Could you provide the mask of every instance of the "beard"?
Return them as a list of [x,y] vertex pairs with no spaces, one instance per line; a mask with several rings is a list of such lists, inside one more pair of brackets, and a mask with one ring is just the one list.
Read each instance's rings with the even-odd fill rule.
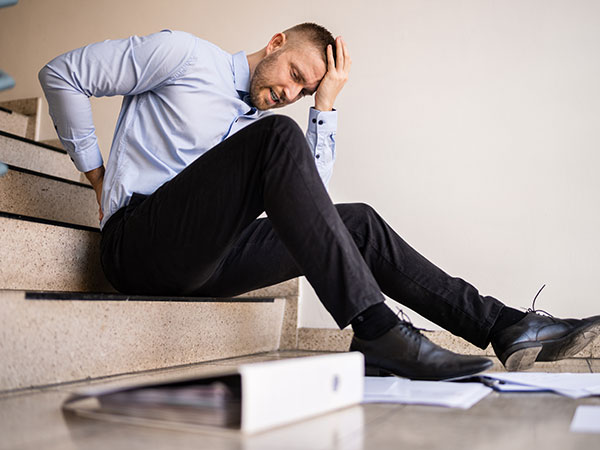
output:
[[264,57],[257,65],[252,76],[250,83],[250,100],[255,107],[260,110],[266,110],[272,107],[261,97],[261,93],[265,88],[269,91],[268,95],[270,95],[270,89],[268,85],[269,80],[269,75],[272,71],[273,67],[276,65],[280,50],[278,50]]

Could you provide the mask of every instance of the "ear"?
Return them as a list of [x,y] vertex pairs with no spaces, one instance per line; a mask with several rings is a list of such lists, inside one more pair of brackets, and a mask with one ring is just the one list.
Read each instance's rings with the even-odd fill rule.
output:
[[287,36],[283,33],[276,33],[271,39],[268,44],[266,48],[266,51],[267,55],[273,52],[282,48],[286,42],[287,40]]

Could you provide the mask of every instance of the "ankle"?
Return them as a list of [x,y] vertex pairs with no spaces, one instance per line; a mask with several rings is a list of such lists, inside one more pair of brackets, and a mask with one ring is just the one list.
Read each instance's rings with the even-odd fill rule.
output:
[[497,334],[501,332],[507,328],[522,320],[527,314],[516,309],[504,306],[490,331],[490,340],[493,340]]
[[351,322],[354,333],[358,338],[365,340],[372,340],[381,336],[391,329],[399,322],[399,318],[389,309],[386,304],[382,302],[368,308],[355,317]]

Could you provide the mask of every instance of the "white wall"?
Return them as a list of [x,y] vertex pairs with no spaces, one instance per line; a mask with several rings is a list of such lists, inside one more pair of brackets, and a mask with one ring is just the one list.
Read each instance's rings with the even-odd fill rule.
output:
[[[596,290],[600,252],[600,177],[596,176],[600,166],[600,2],[593,0],[528,0],[492,1],[476,0],[402,1],[234,1],[230,2],[133,0],[21,0],[16,7],[0,9],[0,67],[16,78],[17,88],[0,94],[0,100],[42,95],[35,76],[44,63],[59,53],[98,40],[153,32],[164,28],[183,29],[215,42],[229,52],[260,49],[275,32],[305,20],[320,22],[347,40],[354,62],[350,80],[339,99],[338,159],[331,185],[332,196],[336,202],[362,201],[372,204],[405,239],[448,272],[471,281],[482,291],[515,306],[527,307],[540,285],[549,284],[536,305],[559,315],[581,316],[600,313]],[[97,131],[103,151],[107,154],[121,99],[93,99]],[[301,311],[301,326],[335,326],[310,289],[304,289]],[[287,109],[304,127],[309,99]],[[43,123],[42,138],[54,137],[49,117]],[[427,324],[412,314],[417,325]]]

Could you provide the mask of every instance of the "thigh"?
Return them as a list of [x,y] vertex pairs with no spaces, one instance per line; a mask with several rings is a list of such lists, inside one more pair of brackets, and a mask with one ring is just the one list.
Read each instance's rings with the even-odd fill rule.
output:
[[277,235],[269,219],[265,218],[253,221],[242,233],[230,249],[208,281],[197,290],[193,295],[222,297],[233,296],[282,282],[303,275],[292,256]]
[[[199,296],[214,296],[218,297],[233,296],[289,280],[296,277],[304,275],[291,254],[277,234],[270,220],[266,218],[253,221],[242,233],[226,254],[209,280],[194,293]],[[369,225],[368,214],[369,208],[361,204],[334,204],[344,224],[357,244],[363,244],[363,228]],[[315,258],[311,264],[317,267],[323,263]],[[320,270],[325,273],[328,268],[324,267]],[[311,246],[307,241],[306,246]]]
[[113,265],[118,267],[117,284],[132,293],[147,293],[181,295],[187,295],[207,280],[242,232],[264,209],[262,188],[262,147],[272,125],[268,120],[262,119],[235,134],[204,154],[134,208],[127,208],[127,213],[123,214],[118,227],[111,226],[112,245],[106,245],[103,260],[113,260]]

